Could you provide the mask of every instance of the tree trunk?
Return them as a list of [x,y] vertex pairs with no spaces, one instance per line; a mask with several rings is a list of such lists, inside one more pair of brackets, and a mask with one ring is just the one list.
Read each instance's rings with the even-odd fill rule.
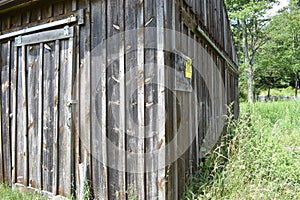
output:
[[254,103],[254,79],[253,66],[251,62],[250,61],[249,56],[248,37],[247,31],[246,22],[245,20],[241,20],[243,37],[243,46],[244,62],[245,66],[247,83],[248,91],[248,102],[252,104]]
[[248,102],[252,104],[254,103],[254,80],[253,71],[253,67],[248,63],[246,67],[246,76],[247,80],[248,94]]
[[270,89],[272,88],[268,87],[268,98],[270,99],[271,94],[270,96]]

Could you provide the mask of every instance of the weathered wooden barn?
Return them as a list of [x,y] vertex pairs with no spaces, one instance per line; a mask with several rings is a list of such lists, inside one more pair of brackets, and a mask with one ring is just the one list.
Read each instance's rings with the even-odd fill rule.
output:
[[0,63],[1,68],[0,125],[0,182],[4,182],[14,187],[43,190],[50,195],[83,198],[88,190],[94,199],[169,199],[179,199],[184,191],[185,182],[197,169],[198,164],[205,154],[204,149],[210,147],[217,140],[224,125],[223,115],[227,105],[234,101],[234,114],[238,116],[238,77],[237,60],[225,5],[223,0],[28,0],[1,0],[0,5]]

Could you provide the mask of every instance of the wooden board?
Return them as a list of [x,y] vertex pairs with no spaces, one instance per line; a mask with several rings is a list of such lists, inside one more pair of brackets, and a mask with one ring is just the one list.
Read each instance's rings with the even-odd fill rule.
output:
[[107,105],[107,120],[107,140],[111,145],[108,144],[107,157],[108,155],[108,165],[109,169],[108,174],[109,179],[108,184],[108,199],[125,199],[126,197],[125,150],[125,76],[125,66],[124,64],[125,60],[124,27],[124,5],[122,1],[113,2],[108,2],[107,25],[108,34],[107,49]]
[[139,49],[141,48],[138,39],[140,36],[140,30],[135,30],[141,27],[141,18],[143,18],[143,1],[137,1],[131,0],[125,2],[125,31],[133,30],[125,34],[125,47],[129,48],[126,52],[125,64],[126,68],[126,109],[130,112],[126,114],[126,137],[127,147],[126,145],[127,156],[126,169],[131,169],[127,174],[127,190],[129,191],[128,198],[145,199],[145,194],[144,175],[143,173],[144,167],[143,163],[144,159],[140,156],[144,151],[144,136],[141,127],[144,123],[144,118],[142,116],[141,106],[144,106],[144,101],[141,95],[142,90],[140,86],[144,84],[144,72],[138,64],[140,64],[142,58]]
[[24,54],[25,54],[25,46],[18,48],[18,54],[17,52],[18,59],[17,72],[18,70],[17,91],[17,126],[17,135],[16,140],[17,148],[16,155],[17,167],[16,171],[17,173],[16,177],[17,179],[17,183],[24,184],[22,185],[27,185],[26,174],[26,166],[27,162],[26,155],[26,150],[27,120],[26,109],[27,105],[26,94],[26,88],[25,67],[26,61],[25,63],[26,58]]
[[55,67],[54,69],[55,63],[54,54],[56,50],[54,41],[48,43],[44,43],[43,66],[44,70],[43,75],[43,117],[43,124],[42,155],[42,177],[43,183],[42,188],[46,191],[52,191],[53,189],[53,140],[54,126],[53,122],[54,118],[54,112],[53,108],[54,106],[55,96],[54,92],[55,80],[54,73],[55,75]]
[[74,143],[72,129],[73,131],[72,107],[71,100],[73,100],[72,95],[72,85],[73,55],[73,40],[72,38],[68,40],[60,41],[60,60],[59,95],[59,121],[58,144],[59,147],[58,152],[59,152],[58,159],[59,161],[58,166],[59,170],[58,189],[58,194],[64,195],[72,193],[73,176],[73,163],[74,159],[73,148]]
[[39,74],[41,69],[40,62],[41,57],[40,56],[40,45],[38,44],[36,45],[31,45],[26,47],[26,51],[27,59],[26,67],[28,70],[28,75],[27,79],[28,81],[27,86],[28,94],[28,125],[27,123],[28,131],[28,159],[29,163],[28,167],[29,171],[29,186],[37,188],[41,188],[41,172],[39,166],[41,162],[40,155],[41,151],[40,144],[41,146],[40,139],[40,132],[38,132],[38,127],[41,122],[38,115],[39,113],[39,99],[42,94],[39,90]]
[[1,162],[3,165],[3,181],[8,184],[11,184],[11,156],[10,143],[11,145],[10,132],[11,129],[10,124],[10,72],[11,64],[10,66],[11,50],[11,43],[10,41],[1,45],[1,59],[2,63],[1,74],[1,97],[2,101],[1,108],[1,129],[2,144],[1,146],[3,154],[3,162]]
[[94,195],[95,198],[106,199],[108,198],[108,185],[107,181],[108,177],[106,163],[107,165],[106,144],[106,97],[106,43],[104,42],[106,38],[106,2],[102,1],[101,2],[92,0],[91,3],[91,21],[93,22],[91,28],[91,86],[92,94],[91,105],[92,112],[91,119],[91,126],[92,130],[91,135],[92,168],[92,179]]
[[144,70],[145,90],[145,131],[145,151],[146,155],[145,160],[145,168],[146,172],[145,183],[146,187],[145,191],[146,193],[144,198],[149,199],[157,198],[158,190],[158,186],[157,182],[158,178],[158,172],[157,167],[158,167],[156,151],[158,147],[158,140],[157,136],[158,130],[158,123],[154,119],[158,116],[157,103],[158,103],[157,78],[156,52],[152,47],[156,46],[157,37],[153,28],[157,26],[157,18],[156,9],[155,5],[156,1],[154,0],[145,0],[144,3],[144,15],[145,23],[152,19],[151,23],[146,26],[144,31],[145,43],[145,66]]

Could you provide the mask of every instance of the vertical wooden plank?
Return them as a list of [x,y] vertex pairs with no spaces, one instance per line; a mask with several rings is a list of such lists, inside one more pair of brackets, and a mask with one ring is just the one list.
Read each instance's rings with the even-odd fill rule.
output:
[[[172,90],[173,86],[172,87],[173,79],[173,70],[170,69],[171,66],[173,66],[172,60],[173,56],[171,49],[175,49],[172,47],[173,43],[173,32],[164,33],[170,37],[164,39],[164,47],[166,51],[164,53],[164,59],[166,68],[165,75],[165,85],[166,89],[165,94],[165,109],[167,114],[165,124],[165,143],[170,145],[165,150],[165,157],[166,155],[165,164],[166,162],[165,177],[166,199],[172,199],[172,180],[174,176],[174,165],[172,161],[174,157],[174,143],[172,143],[174,138],[173,125],[173,103],[172,103],[174,99]],[[164,0],[164,9],[165,23],[164,28],[172,30],[172,15],[173,3],[169,0]]]
[[41,94],[38,89],[39,87],[39,82],[38,78],[39,72],[39,58],[40,60],[39,54],[40,48],[39,50],[39,45],[26,46],[26,53],[28,61],[27,60],[26,67],[28,70],[28,80],[27,84],[28,96],[28,125],[27,123],[28,131],[28,168],[29,172],[28,176],[29,180],[29,187],[39,188],[41,187],[39,166],[41,161],[40,158],[40,153],[39,149],[40,143],[38,143],[39,139],[39,135],[38,128],[40,122],[38,119],[39,106],[38,101]]
[[197,53],[197,39],[195,34],[191,31],[190,32],[190,38],[189,36],[190,44],[190,48],[191,52],[190,53],[192,60],[193,72],[192,81],[192,85],[193,91],[190,98],[191,100],[190,108],[191,110],[189,118],[190,118],[190,124],[191,128],[190,133],[190,142],[191,146],[190,153],[190,177],[194,176],[193,175],[196,171],[198,163],[197,158],[197,147],[196,149],[198,138],[198,124],[197,117],[196,119],[198,109],[197,100],[197,94],[198,90],[197,87],[198,71],[196,71],[196,65],[198,65],[197,59],[198,57],[196,53]]
[[26,113],[27,109],[26,110],[27,105],[26,96],[26,71],[25,67],[26,65],[25,46],[20,47],[22,48],[18,48],[18,93],[17,108],[18,112],[17,117],[17,168],[17,182],[21,184],[26,186],[27,184],[27,176],[26,172],[27,168],[26,166],[27,162],[26,156],[27,157],[26,153],[27,133],[27,117]]
[[73,134],[74,128],[72,116],[72,111],[74,107],[73,102],[72,90],[73,90],[72,86],[74,77],[73,76],[74,50],[73,37],[68,40],[64,40],[60,41],[60,60],[59,95],[60,102],[59,107],[59,164],[58,193],[61,195],[72,195],[72,187],[74,183],[74,154],[73,150],[74,144],[74,138]]
[[59,111],[58,107],[59,101],[59,85],[60,79],[59,81],[60,61],[60,41],[56,39],[55,43],[54,62],[54,83],[53,81],[54,87],[54,93],[53,91],[54,98],[54,102],[53,129],[53,178],[53,184],[52,193],[57,196],[58,186],[58,172],[59,168],[58,167],[58,162],[59,157],[58,153],[58,147],[59,139],[58,141],[59,135]]
[[208,24],[207,13],[208,12],[207,5],[207,3],[208,5],[207,0],[203,0],[203,16],[204,26],[206,26],[207,28]]
[[[208,139],[209,129],[209,125],[208,121],[209,117],[208,109],[209,103],[208,99],[209,95],[208,86],[209,83],[207,82],[208,78],[208,60],[209,56],[207,48],[207,44],[203,43],[203,51],[202,55],[203,61],[203,81],[203,98],[204,106],[203,110],[204,114],[203,119],[204,128],[203,137],[203,147],[205,148],[204,144],[205,145],[206,145],[209,138]],[[204,148],[204,150],[202,155],[204,157],[206,153]]]
[[91,52],[91,14],[90,1],[86,0],[79,3],[78,7],[85,8],[86,21],[84,26],[79,26],[77,32],[78,37],[76,38],[78,46],[76,51],[78,57],[77,70],[76,70],[78,74],[76,82],[77,93],[76,97],[79,101],[79,105],[78,109],[73,113],[76,115],[75,124],[75,131],[76,135],[75,144],[75,149],[80,152],[75,152],[75,159],[76,167],[80,168],[79,167],[81,163],[86,166],[87,171],[81,172],[84,174],[77,174],[81,171],[76,168],[76,185],[78,194],[78,198],[82,198],[84,194],[84,185],[80,184],[85,182],[91,185],[91,157],[91,118],[92,120],[91,114],[92,110],[91,105]]
[[50,5],[48,5],[48,6],[47,13],[48,11],[47,17],[49,18],[53,16],[53,8],[52,4]]
[[28,152],[27,129],[28,131],[27,124],[28,124],[27,117],[27,86],[27,80],[26,73],[27,75],[26,62],[27,62],[26,47],[24,46],[22,46],[22,85],[23,89],[22,93],[23,99],[23,107],[22,111],[23,115],[23,126],[24,142],[23,140],[24,148],[23,152],[24,158],[24,185],[28,186]]
[[[139,115],[138,108],[139,110],[138,93],[138,80],[137,80],[140,75],[138,72],[137,60],[138,56],[138,38],[137,23],[138,19],[137,18],[138,14],[137,13],[140,6],[143,6],[143,1],[138,1],[130,0],[125,2],[125,26],[126,30],[125,41],[125,46],[127,47],[131,46],[131,50],[126,53],[126,107],[129,112],[126,116],[126,130],[127,154],[126,169],[130,170],[127,174],[127,190],[131,192],[127,194],[127,198],[132,198],[143,199],[143,189],[144,185],[140,185],[140,175],[136,171],[141,169],[138,168],[139,164],[137,157],[140,153],[143,147],[140,146],[139,133],[139,125],[145,122],[139,120]],[[143,71],[141,75],[143,76]]]
[[197,94],[198,102],[198,112],[197,116],[198,120],[198,135],[199,133],[198,140],[198,146],[197,150],[198,154],[198,164],[201,161],[202,157],[201,150],[203,137],[204,129],[204,125],[203,121],[204,115],[204,105],[203,96],[204,92],[203,83],[203,51],[202,42],[200,38],[198,38],[197,52],[198,62],[198,66],[199,74],[197,82],[197,86],[198,90]]
[[[165,1],[156,1],[157,12],[156,14],[158,31],[157,32],[157,69],[158,67],[157,75],[158,81],[157,79],[158,85],[158,108],[160,108],[163,110],[158,110],[159,116],[158,114],[157,121],[160,122],[165,122],[166,117],[164,107],[165,109],[165,70],[164,63],[165,65],[164,54],[164,29],[163,31],[164,25],[164,6]],[[165,123],[159,123],[162,127],[157,127],[158,131],[158,161],[158,199],[166,199],[166,172],[165,165],[166,157],[165,153],[166,142],[165,127]]]
[[73,112],[75,104],[77,104],[77,100],[75,100],[73,95],[74,93],[73,89],[74,71],[74,60],[75,56],[74,51],[74,39],[75,38],[71,37],[68,42],[68,72],[67,70],[68,75],[66,80],[67,82],[66,95],[67,93],[68,99],[67,105],[69,108],[67,121],[67,125],[69,128],[67,133],[68,141],[68,148],[66,156],[67,160],[67,165],[66,174],[68,178],[65,178],[67,183],[66,190],[67,194],[71,196],[74,183],[74,124],[72,112]]
[[1,54],[2,59],[1,80],[1,86],[2,92],[1,96],[2,104],[1,103],[2,111],[1,121],[2,141],[3,163],[3,178],[5,183],[10,184],[11,180],[11,157],[10,142],[11,144],[10,135],[10,101],[10,64],[11,42],[9,41],[6,43],[4,43],[0,46],[2,47]]
[[[228,52],[228,21],[226,17],[226,14],[224,14],[224,32],[223,30],[224,38],[224,48],[225,52]],[[224,7],[223,8],[223,13],[226,13],[226,11]]]
[[[1,102],[0,111],[0,181],[2,184],[4,176],[3,171],[4,173],[3,169],[4,167],[3,158],[3,150],[2,139],[3,135],[2,130],[2,106],[3,96],[1,91],[0,96],[0,104]],[[3,63],[2,55],[0,58],[1,73],[3,69],[3,68],[2,65],[3,67],[2,61]],[[0,51],[1,55],[3,54],[2,49],[2,44],[0,44],[1,45],[0,47]],[[0,82],[2,86],[2,77],[1,75],[0,77]],[[2,75],[2,73],[0,74]]]
[[220,40],[221,48],[224,49],[224,15],[223,11],[224,3],[223,1],[219,1],[220,7],[219,6],[220,18],[220,23],[219,21],[220,25],[219,30],[220,36]]
[[145,183],[146,186],[145,191],[146,192],[145,199],[153,199],[157,198],[158,194],[157,173],[157,159],[156,150],[158,145],[157,136],[156,117],[158,112],[156,108],[157,102],[157,85],[154,83],[157,83],[156,56],[155,57],[156,51],[152,48],[156,46],[156,32],[154,29],[157,25],[156,12],[156,7],[155,0],[144,0],[144,18],[146,22],[152,19],[151,23],[146,26],[144,31],[145,37],[145,66],[144,70],[145,82],[145,100],[146,104],[145,109],[145,152],[147,156],[145,158],[145,168],[146,172]]
[[207,111],[206,116],[206,121],[207,127],[205,141],[206,139],[205,143],[209,149],[209,145],[212,140],[212,127],[213,129],[212,123],[213,123],[211,110],[213,101],[210,99],[213,98],[212,83],[213,83],[212,76],[211,59],[212,61],[212,52],[209,46],[207,44],[206,46],[206,50],[207,52],[206,57],[207,55],[206,62],[206,77],[207,91],[205,96],[206,98],[207,103],[206,107]]
[[37,14],[37,18],[38,20],[42,20],[43,19],[42,12],[42,8],[37,8],[37,12],[36,10]]
[[38,69],[39,67],[38,78],[38,90],[39,94],[38,101],[38,128],[37,126],[38,131],[37,133],[38,135],[36,139],[38,156],[37,158],[38,166],[36,167],[37,179],[37,183],[39,183],[41,188],[43,184],[42,180],[43,181],[42,177],[43,177],[42,173],[42,169],[43,149],[43,101],[44,91],[43,82],[44,84],[43,77],[44,69],[43,65],[44,61],[44,46],[42,42],[39,46],[39,64]]
[[[3,172],[3,166],[4,168],[3,163],[3,152],[2,154],[3,150],[2,152],[3,147],[2,146],[2,131],[0,131],[0,181],[2,184],[4,175]],[[0,115],[0,119],[2,122],[2,110],[0,107],[0,113],[1,111]],[[2,130],[2,124],[0,124],[0,128],[1,128],[0,130]]]
[[[80,69],[81,66],[86,67],[81,60],[81,55],[85,53],[79,50],[82,49],[80,36],[80,30],[82,29],[78,25],[75,29],[76,34],[74,54],[75,53],[74,73],[76,76],[74,80],[74,84],[73,88],[74,92],[73,96],[78,102],[74,108],[73,112],[74,128],[74,148],[75,162],[74,160],[75,168],[75,176],[74,185],[75,183],[74,189],[76,193],[76,198],[82,199],[84,195],[84,187],[86,186],[90,187],[91,182],[90,181],[90,165],[91,167],[90,159],[90,115],[85,115],[89,119],[86,124],[87,124],[88,129],[85,133],[80,131],[81,125],[81,121],[79,120],[83,119],[80,113],[81,106],[80,99],[81,87],[80,89],[81,84]],[[86,97],[86,101],[90,102],[90,90]],[[88,54],[87,59],[90,64],[90,49],[87,50]],[[86,113],[90,113],[90,103],[86,109]],[[90,46],[90,32],[87,41],[89,48]],[[90,79],[83,85],[87,85],[90,87]],[[89,18],[86,25],[90,26],[90,21]],[[89,142],[87,144],[86,140],[87,138]],[[80,145],[82,141],[83,145]],[[83,159],[83,161],[80,160]]]
[[[126,134],[125,136],[126,130],[126,93],[125,95],[126,87],[126,80],[125,75],[126,77],[125,58],[125,37],[124,39],[125,34],[122,34],[120,38],[119,51],[119,78],[123,77],[120,81],[120,99],[119,122],[119,127],[121,131],[119,133],[119,149],[122,153],[122,151],[126,152]],[[126,197],[126,158],[125,154],[120,153],[122,154],[119,154],[119,158],[118,162],[121,170],[118,172],[119,178],[118,176],[119,192],[119,199],[125,199]],[[117,4],[118,6],[119,4],[118,11],[119,13],[118,18],[119,24],[121,28],[121,31],[125,31],[125,14],[124,5],[125,5],[124,1],[120,0],[119,0]]]
[[[180,150],[180,157],[178,161],[178,182],[181,183],[186,182],[186,173],[188,169],[188,152],[185,145],[189,144],[188,143],[189,135],[189,120],[188,116],[189,114],[188,105],[189,107],[188,97],[189,93],[187,92],[177,91],[177,97],[179,101],[180,110],[181,111],[177,110],[177,117],[180,121],[180,123],[178,131],[178,147]],[[181,52],[185,55],[187,55],[188,47],[186,39],[188,34],[188,30],[181,17],[179,26],[180,28],[180,45],[178,50]],[[182,198],[182,196],[184,193],[184,187],[182,184],[178,184],[178,198]],[[183,7],[183,3],[182,0],[180,6]]]
[[211,142],[214,142],[216,138],[216,114],[217,104],[216,87],[216,54],[214,50],[211,50],[210,68],[211,86],[212,91],[211,92],[211,98],[210,98],[212,102],[211,109],[212,109],[211,124],[212,131],[211,133],[212,135]]
[[12,176],[11,174],[12,179],[11,181],[13,185],[18,180],[16,179],[17,165],[17,118],[18,118],[17,113],[17,105],[18,97],[17,92],[18,84],[17,80],[18,74],[18,48],[13,45],[14,43],[11,45],[14,46],[14,50],[12,51],[14,55],[13,66],[14,64],[13,70],[11,74],[11,80],[12,100],[12,121],[11,125],[12,133],[11,139],[12,139],[11,149],[12,153]]
[[[195,90],[195,88],[193,88],[192,93],[189,93],[188,96],[188,112],[189,110],[188,119],[188,138],[189,136],[188,143],[189,146],[188,151],[188,175],[191,181],[193,171],[194,158],[193,160],[194,151],[193,153],[194,144],[193,140],[195,139],[193,136],[195,132],[194,126],[195,124],[193,116],[195,111],[195,109],[193,106],[193,98]],[[193,40],[194,36],[189,27],[188,30],[188,42],[187,40],[188,45],[188,49],[187,53],[188,57],[190,57],[192,61],[192,65],[193,65],[195,61],[194,57]],[[193,82],[195,78],[195,74],[193,74],[191,84],[192,88],[193,86]]]
[[136,189],[140,199],[145,199],[145,170],[144,165],[145,159],[144,161],[145,144],[144,142],[145,136],[145,90],[144,85],[145,87],[144,77],[145,75],[144,68],[144,23],[145,25],[144,18],[144,2],[138,2],[137,9],[137,20],[136,24],[137,32],[137,94],[137,101],[138,123],[137,121],[138,129],[138,136],[136,153],[144,156],[139,156],[137,163],[137,168],[140,172],[136,176],[137,181],[137,185]]
[[[179,144],[180,137],[179,136],[179,128],[178,124],[180,116],[180,105],[178,105],[178,92],[174,90],[173,92],[173,96],[175,97],[172,103],[173,109],[173,129],[175,137],[173,140],[175,145],[173,157],[177,159],[174,164],[174,171],[172,181],[173,182],[172,189],[172,199],[178,199],[179,197],[179,183],[181,171],[180,160],[177,149]],[[181,8],[179,7],[181,6],[180,1],[173,1],[172,18],[172,26],[174,31],[173,33],[172,46],[176,48],[174,49],[180,50],[181,46],[181,43],[180,36],[176,34],[181,31],[181,24],[180,20],[181,20],[179,13]],[[173,81],[173,88],[175,88],[176,83],[174,78]],[[174,67],[173,68],[175,71]]]
[[64,11],[63,6],[63,2],[58,2],[54,4],[53,5],[53,14],[54,12],[53,16],[57,16],[62,15]]
[[58,95],[59,103],[58,107],[59,109],[59,122],[58,145],[58,179],[57,192],[60,196],[68,193],[67,188],[68,183],[66,181],[67,172],[66,171],[68,166],[67,161],[68,161],[67,154],[68,149],[67,144],[68,146],[68,141],[67,112],[68,93],[67,88],[68,74],[68,43],[65,39],[59,42],[59,60],[60,65],[59,76],[59,97]]
[[[190,124],[191,120],[190,117],[191,117],[190,113],[193,112],[190,110],[191,100],[191,93],[189,92],[182,92],[182,106],[181,104],[182,110],[182,124],[181,122],[182,130],[182,139],[181,148],[185,151],[183,156],[184,160],[184,180],[188,182],[188,176],[190,168],[190,161],[189,154],[190,148],[189,143],[190,145],[191,126]],[[183,27],[182,32],[183,36],[182,45],[182,52],[189,57],[190,47],[188,39],[189,37],[189,28],[186,23],[182,23]],[[185,191],[185,187],[181,186],[183,192]]]
[[107,108],[107,127],[108,141],[111,142],[114,147],[108,145],[108,167],[109,165],[108,174],[109,179],[108,182],[108,199],[125,199],[126,197],[125,152],[125,102],[126,104],[125,95],[125,72],[124,59],[125,53],[123,32],[124,30],[124,6],[123,1],[119,0],[120,1],[111,1],[107,2],[107,31],[108,35],[107,48],[107,100],[108,103]]
[[43,182],[42,186],[43,190],[51,192],[53,191],[53,151],[54,133],[53,135],[54,130],[54,126],[53,122],[54,118],[54,104],[55,100],[54,93],[55,78],[54,80],[55,68],[55,51],[56,51],[54,42],[43,43],[44,52],[43,57],[44,55],[44,60],[43,65],[44,69],[43,78],[43,91],[44,95],[43,102],[43,135],[42,150],[43,154],[42,161],[42,173],[43,177],[42,178]]
[[94,198],[103,199],[108,199],[107,167],[106,142],[106,80],[106,46],[107,46],[105,41],[106,37],[106,16],[107,12],[106,5],[106,1],[101,1],[91,0],[91,21],[93,22],[91,25],[91,33],[92,37],[91,44],[92,50],[91,59],[91,71],[92,87],[91,85],[92,93],[91,105],[92,111],[91,127],[92,129],[91,141],[92,153],[92,178],[93,184]]
[[10,29],[11,27],[11,16],[7,16],[7,28]]
[[200,55],[198,51],[199,50],[198,46],[201,45],[197,42],[199,42],[197,35],[194,35],[194,71],[193,71],[195,75],[194,78],[195,78],[194,83],[194,105],[193,103],[195,112],[193,118],[194,116],[194,120],[195,128],[194,126],[195,134],[195,153],[194,151],[195,165],[197,171],[199,167],[200,158],[199,157],[199,151],[200,147],[199,146],[200,142],[199,135],[199,128],[200,120],[198,120],[199,112],[201,111],[200,107],[201,105],[200,103],[201,101],[199,97],[200,91],[201,90],[199,87],[198,83],[199,83],[201,78],[199,77],[201,76],[200,69],[199,70],[201,61],[200,59]]
[[74,0],[67,0],[69,1],[64,1],[64,14],[70,14],[70,13],[72,10],[72,1]]
[[76,11],[77,9],[77,0],[72,0],[72,11]]

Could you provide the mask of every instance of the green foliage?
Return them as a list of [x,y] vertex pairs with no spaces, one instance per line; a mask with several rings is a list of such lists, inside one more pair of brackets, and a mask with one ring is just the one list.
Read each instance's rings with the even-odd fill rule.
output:
[[229,13],[229,17],[231,21],[232,28],[238,56],[240,62],[239,67],[241,73],[240,86],[241,92],[248,91],[248,99],[251,103],[254,99],[254,79],[255,71],[254,67],[257,53],[263,44],[268,40],[266,28],[265,28],[269,21],[265,16],[268,10],[272,8],[273,4],[277,2],[276,0],[226,0],[225,2]]
[[139,199],[138,196],[137,192],[136,191],[136,190],[133,185],[130,185],[126,192],[128,200],[135,200]]
[[88,181],[84,181],[83,192],[83,200],[87,200],[92,199],[92,193],[89,182]]
[[257,55],[256,71],[255,78],[256,86],[261,89],[288,86],[295,81],[295,75],[300,69],[299,61],[300,59],[300,11],[296,1],[295,0],[291,0],[289,6],[281,11],[279,14],[274,16],[271,21],[266,28],[268,34],[269,40],[264,44],[260,50]]
[[[270,90],[271,97],[272,96],[288,96],[290,97],[294,95],[294,88],[290,86],[289,87],[283,88],[274,88]],[[261,96],[267,96],[268,92],[267,90],[261,90],[259,94]]]
[[2,184],[0,186],[0,199],[9,200],[17,200],[21,199],[28,200],[37,200],[48,199],[44,197],[43,197],[38,194],[34,194],[27,192],[21,192],[16,190],[12,190],[9,186]]
[[295,101],[289,101],[287,102],[263,103],[257,103],[253,105],[246,104],[242,104],[241,109],[242,114],[238,121],[232,120],[232,116],[228,116],[228,128],[227,133],[222,139],[219,146],[210,154],[202,164],[198,173],[187,187],[184,199],[300,199],[300,140],[299,136],[300,124],[299,120],[300,116],[300,109],[299,102]]

